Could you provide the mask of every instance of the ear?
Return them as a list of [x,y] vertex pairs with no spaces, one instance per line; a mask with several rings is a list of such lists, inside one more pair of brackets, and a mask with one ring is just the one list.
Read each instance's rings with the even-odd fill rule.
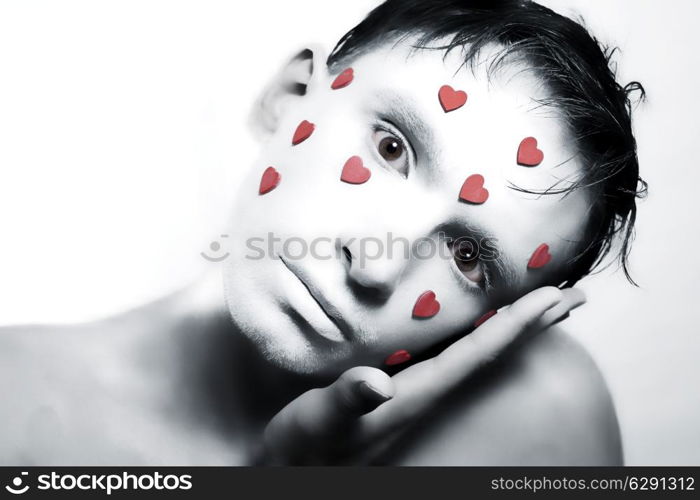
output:
[[326,63],[327,51],[318,45],[310,45],[300,51],[286,63],[265,88],[255,103],[250,113],[248,122],[254,137],[264,139],[276,131],[281,118],[298,101],[319,85],[327,73]]

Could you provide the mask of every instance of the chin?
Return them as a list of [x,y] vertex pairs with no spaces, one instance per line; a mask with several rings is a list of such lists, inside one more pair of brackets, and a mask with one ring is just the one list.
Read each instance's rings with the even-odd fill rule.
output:
[[259,312],[249,315],[239,307],[235,310],[229,309],[237,334],[244,336],[258,353],[263,361],[277,368],[294,374],[310,376],[325,377],[338,376],[344,371],[358,364],[353,358],[350,344],[346,343],[332,344],[324,341],[318,342],[311,341],[293,323],[287,324],[282,313],[278,313],[283,318],[278,322],[272,321],[274,314],[268,310],[264,316]]

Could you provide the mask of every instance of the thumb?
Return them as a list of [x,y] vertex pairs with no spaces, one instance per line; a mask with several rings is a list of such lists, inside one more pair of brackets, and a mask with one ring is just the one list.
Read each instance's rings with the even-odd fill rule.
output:
[[348,428],[356,422],[359,417],[372,411],[394,396],[394,383],[388,375],[379,369],[368,367],[355,367],[346,371],[334,382],[327,387],[310,390],[298,397],[281,410],[269,423],[265,431],[265,447],[270,455],[275,456],[275,461],[288,463],[303,462],[305,457],[321,455],[330,448],[347,444],[339,442],[348,434],[339,431]]
[[324,405],[327,412],[326,418],[330,421],[338,421],[341,425],[343,421],[356,418],[372,411],[380,405],[393,397],[394,393],[394,384],[390,377],[384,372],[378,369],[369,367],[355,367],[345,372],[332,384],[325,389],[328,393],[323,396],[328,398]]

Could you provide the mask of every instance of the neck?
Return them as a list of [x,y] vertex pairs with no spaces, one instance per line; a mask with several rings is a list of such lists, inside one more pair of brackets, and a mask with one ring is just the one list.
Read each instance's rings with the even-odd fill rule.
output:
[[213,273],[172,296],[170,306],[179,319],[171,337],[178,344],[179,360],[172,368],[178,377],[195,377],[189,382],[199,410],[219,421],[238,427],[243,426],[248,432],[263,428],[270,418],[289,402],[318,383],[316,379],[291,373],[268,362],[256,347],[232,323],[224,298],[220,274]]

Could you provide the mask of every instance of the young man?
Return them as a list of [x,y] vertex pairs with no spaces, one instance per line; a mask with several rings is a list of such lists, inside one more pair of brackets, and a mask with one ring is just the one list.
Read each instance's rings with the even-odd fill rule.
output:
[[585,300],[572,286],[605,257],[616,234],[623,235],[621,259],[624,265],[635,212],[638,172],[627,90],[616,83],[604,52],[581,26],[534,3],[519,1],[388,1],[381,5],[343,38],[328,57],[320,47],[305,48],[282,69],[256,103],[251,124],[265,146],[237,195],[230,230],[230,253],[223,262],[225,292],[212,280],[116,318],[68,329],[26,328],[3,332],[6,393],[2,424],[19,432],[3,435],[4,462],[13,463],[172,463],[613,464],[622,462],[618,424],[604,381],[584,351],[553,325]]

